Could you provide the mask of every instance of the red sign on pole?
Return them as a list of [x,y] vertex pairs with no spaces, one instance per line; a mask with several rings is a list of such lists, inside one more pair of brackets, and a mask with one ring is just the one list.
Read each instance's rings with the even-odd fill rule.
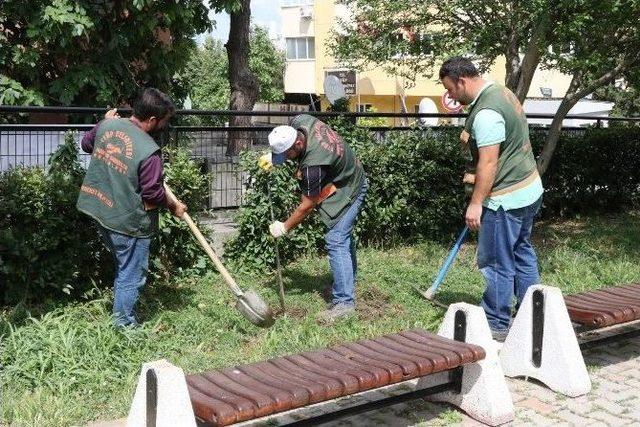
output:
[[446,92],[442,95],[441,102],[443,108],[449,112],[453,113],[457,113],[458,112],[462,109],[462,105],[451,97],[448,91],[444,91]]

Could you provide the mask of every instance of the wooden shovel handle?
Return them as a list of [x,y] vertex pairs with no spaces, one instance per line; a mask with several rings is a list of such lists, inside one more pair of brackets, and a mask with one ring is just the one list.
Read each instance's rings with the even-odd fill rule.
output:
[[[243,292],[239,287],[228,271],[224,266],[207,241],[197,226],[191,218],[188,213],[185,212],[182,218],[187,224],[193,234],[225,280],[233,292],[238,296],[242,296]],[[179,201],[165,182],[164,187],[167,197],[175,202]]]

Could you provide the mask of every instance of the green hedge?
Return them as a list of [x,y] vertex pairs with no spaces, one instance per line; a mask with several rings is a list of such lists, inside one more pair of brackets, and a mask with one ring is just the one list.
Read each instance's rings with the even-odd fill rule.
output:
[[[365,244],[380,245],[413,239],[450,237],[461,225],[465,197],[459,176],[465,162],[459,147],[452,136],[460,131],[453,129],[436,132],[428,130],[390,131],[382,144],[375,139],[373,132],[339,121],[332,124],[348,144],[353,147],[364,166],[369,180],[369,190],[356,227],[356,235]],[[268,202],[267,185],[271,185],[272,196],[276,219],[284,220],[300,200],[291,164],[265,173],[255,165],[260,153],[244,153],[242,166],[250,177],[247,195],[236,221],[240,230],[237,238],[227,243],[224,256],[239,268],[264,270],[275,265],[273,240],[269,237],[268,226],[271,221]],[[281,255],[286,261],[306,252],[323,248],[324,225],[313,215],[280,242]]]
[[[433,130],[388,131],[383,142],[377,141],[372,132],[342,120],[331,124],[354,149],[365,167],[370,183],[369,191],[356,227],[358,238],[365,244],[382,245],[424,238],[451,240],[452,236],[462,225],[466,199],[461,181],[465,160],[459,141],[460,128],[440,128]],[[545,187],[543,214],[547,216],[569,215],[592,212],[615,211],[637,207],[640,191],[640,127],[613,127],[600,129],[594,128],[563,133],[550,167],[543,179]],[[266,186],[270,178],[277,219],[284,220],[299,201],[291,165],[266,174],[256,166],[257,153],[245,153],[243,164],[250,177],[247,199],[238,216],[239,236],[226,245],[226,257],[241,268],[265,270],[275,265],[273,242],[268,236],[269,213]],[[281,246],[285,261],[293,259],[302,253],[322,249],[324,228],[314,216],[282,240]],[[532,129],[531,137],[535,153],[539,153],[546,135],[546,128]]]
[[[640,126],[617,126],[608,128],[589,128],[582,132],[568,131],[564,133],[558,144],[549,168],[543,178],[545,188],[543,216],[564,216],[596,212],[611,212],[637,208],[640,197]],[[544,141],[545,133],[538,130],[531,131],[534,148],[538,154]]]
[[41,295],[53,289],[69,294],[85,291],[104,276],[106,264],[106,252],[100,243],[97,230],[91,221],[74,208],[84,173],[77,160],[77,150],[72,134],[67,134],[63,145],[50,159],[48,169],[18,167],[0,175],[0,282],[5,283],[1,297],[5,302],[14,302],[30,295]]
[[[94,286],[110,286],[113,266],[110,257],[105,251],[93,222],[74,208],[83,172],[77,160],[77,148],[72,134],[67,134],[65,143],[51,158],[48,168],[15,168],[0,175],[0,303],[63,293],[76,297]],[[462,224],[466,196],[460,183],[464,160],[458,140],[459,128],[442,128],[434,130],[388,131],[383,142],[376,140],[372,132],[338,120],[332,124],[357,153],[368,175],[370,188],[355,230],[359,239],[367,245],[383,245],[425,238],[449,240]],[[547,216],[568,215],[637,208],[640,198],[640,127],[611,127],[563,134],[549,169],[543,179],[546,189],[542,213]],[[237,268],[267,270],[274,265],[274,243],[268,233],[270,217],[267,186],[271,186],[275,218],[284,220],[299,201],[292,164],[267,173],[257,167],[257,153],[245,153],[242,157],[243,167],[249,177],[246,201],[237,218],[239,236],[227,244],[225,255]],[[160,234],[154,241],[151,263],[154,272],[161,275],[172,274],[183,268],[206,268],[206,260],[186,226],[165,211],[161,216]],[[209,186],[209,176],[204,176],[185,150],[168,150],[169,162],[166,175],[176,194],[186,202],[192,215],[203,209]],[[303,253],[324,248],[324,228],[315,215],[282,240],[281,251],[284,260],[291,260]],[[546,130],[534,129],[531,134],[535,153],[540,151]]]
[[[47,169],[18,167],[0,174],[0,285],[0,304],[13,303],[25,299],[41,301],[52,296],[68,296],[77,298],[95,286],[110,286],[113,279],[113,261],[101,241],[94,221],[77,211],[75,206],[84,172],[77,159],[77,146],[73,133],[66,133],[64,144],[51,156]],[[161,215],[161,231],[158,239],[161,247],[152,252],[151,264],[155,274],[168,274],[178,268],[196,265],[205,266],[204,258],[187,228],[165,211]],[[197,165],[190,161],[186,153],[180,150],[171,152],[172,163],[166,169],[166,174],[176,194],[188,204],[191,213],[197,212],[208,192],[208,177],[202,176]]]

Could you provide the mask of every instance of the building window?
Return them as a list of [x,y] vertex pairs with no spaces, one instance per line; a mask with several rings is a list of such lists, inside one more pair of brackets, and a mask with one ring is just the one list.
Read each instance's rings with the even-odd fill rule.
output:
[[281,6],[284,7],[299,6],[312,5],[314,4],[314,0],[281,0]]
[[310,59],[315,59],[315,41],[313,37],[298,37],[296,38],[286,38],[286,43],[287,59],[293,60]]
[[370,112],[372,110],[373,106],[374,105],[366,103],[364,104],[358,104],[357,111],[360,113]]

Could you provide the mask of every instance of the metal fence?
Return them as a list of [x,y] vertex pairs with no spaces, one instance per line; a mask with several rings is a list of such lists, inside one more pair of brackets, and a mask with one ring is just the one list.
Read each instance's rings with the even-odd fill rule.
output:
[[[230,156],[227,152],[229,141],[235,138],[242,137],[249,149],[265,149],[268,145],[267,136],[273,126],[256,125],[249,127],[192,126],[175,126],[170,129],[167,136],[172,143],[177,143],[189,149],[193,158],[201,160],[204,170],[213,176],[208,206],[213,209],[234,208],[242,205],[245,185],[247,177],[240,169],[237,156]],[[85,133],[91,129],[94,125],[62,124],[0,124],[0,173],[18,165],[31,166],[45,166],[50,156],[64,140],[67,131],[75,131],[73,137],[78,145]],[[52,107],[16,107],[0,106],[0,113],[18,113],[47,112],[59,114],[103,114],[105,109],[69,107],[58,108]],[[443,114],[350,113],[310,112],[321,117],[340,115],[354,121],[361,117],[397,117],[410,119],[415,121],[422,117],[465,118],[464,114],[447,115]],[[216,116],[229,117],[233,115],[244,115],[264,117],[264,112],[197,111],[187,110],[179,110],[178,116]],[[379,142],[383,143],[391,133],[408,131],[416,127],[369,127]],[[91,157],[80,150],[79,160],[86,168]],[[275,116],[294,116],[299,112],[269,112]],[[546,133],[548,128],[540,127],[531,127],[531,133]],[[601,116],[592,118],[581,116],[580,119],[592,119],[595,125],[603,124]],[[563,132],[578,133],[584,132],[586,128],[566,128]],[[548,118],[553,116],[536,115],[536,117]],[[635,121],[638,119],[609,119]],[[441,127],[429,128],[436,131]]]

